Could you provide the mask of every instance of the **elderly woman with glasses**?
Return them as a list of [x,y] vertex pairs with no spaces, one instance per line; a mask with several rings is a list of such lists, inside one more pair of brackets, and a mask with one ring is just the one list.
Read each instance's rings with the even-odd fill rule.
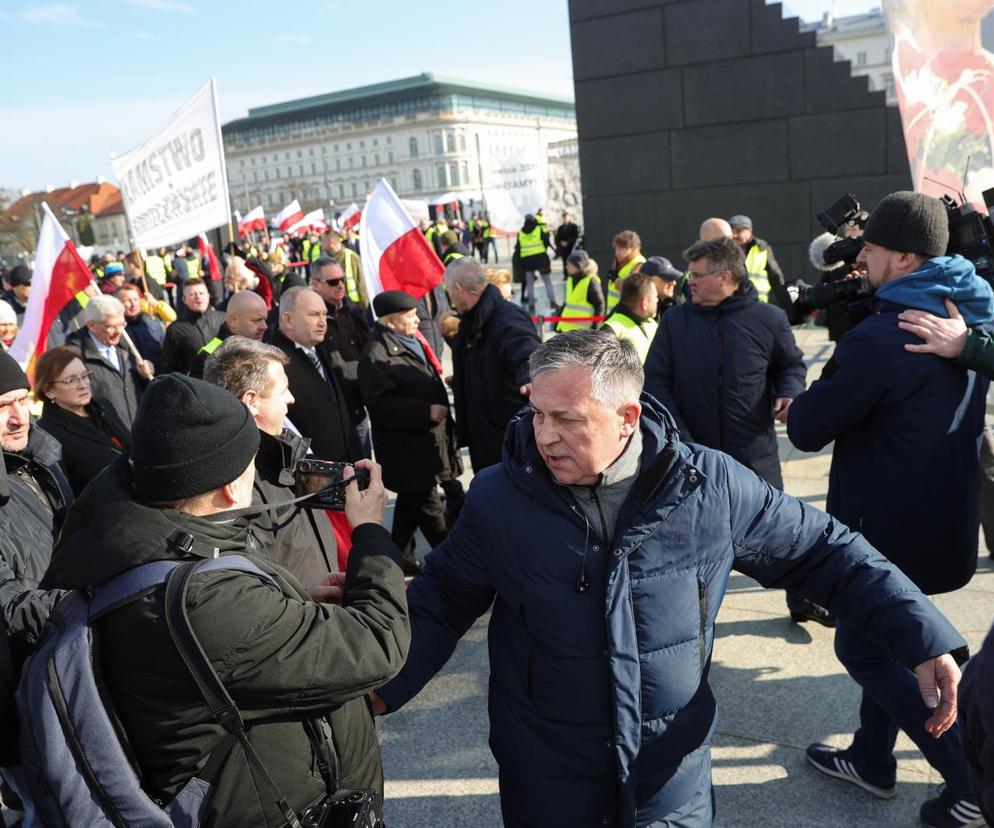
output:
[[69,347],[62,346],[45,351],[36,363],[33,393],[35,398],[43,402],[43,413],[37,424],[62,444],[61,463],[75,495],[79,495],[88,483],[127,449],[130,442],[130,431],[110,405],[98,398],[94,398],[91,391],[91,374],[84,363],[79,352]]

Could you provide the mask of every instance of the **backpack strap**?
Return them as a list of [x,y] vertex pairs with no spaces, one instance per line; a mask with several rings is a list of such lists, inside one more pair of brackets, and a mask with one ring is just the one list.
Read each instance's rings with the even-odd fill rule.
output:
[[91,622],[97,618],[133,600],[139,595],[163,583],[173,569],[179,565],[174,561],[153,561],[133,568],[118,575],[106,583],[92,589],[89,605],[89,618]]
[[242,556],[226,556],[208,561],[182,564],[169,574],[166,584],[165,606],[167,626],[173,641],[214,716],[224,729],[240,743],[251,769],[273,798],[290,828],[303,828],[298,816],[289,805],[248,738],[240,711],[216,673],[193,630],[186,607],[186,598],[191,577],[198,572],[222,569],[237,570],[256,575],[275,585],[275,579]]

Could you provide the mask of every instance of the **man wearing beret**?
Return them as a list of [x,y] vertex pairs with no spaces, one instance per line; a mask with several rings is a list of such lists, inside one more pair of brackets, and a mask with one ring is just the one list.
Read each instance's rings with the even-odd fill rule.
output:
[[[873,312],[844,336],[819,380],[793,402],[788,413],[788,435],[796,447],[814,452],[835,440],[826,511],[861,533],[926,594],[946,593],[966,585],[975,571],[978,546],[979,506],[978,443],[984,423],[987,381],[951,361],[908,351],[905,346],[919,341],[915,335],[898,327],[898,315],[911,308],[946,317],[945,297],[957,303],[968,326],[984,324],[994,319],[994,294],[969,261],[960,256],[946,256],[949,232],[945,207],[936,199],[908,191],[888,195],[869,216],[858,263],[864,264],[874,289]],[[971,795],[958,726],[934,740],[921,725],[928,716],[909,671],[895,662],[880,645],[840,618],[836,632],[836,653],[861,688],[860,727],[845,751],[818,744],[808,747],[808,758],[818,770],[887,798],[894,796],[896,763],[893,752],[898,729],[904,730],[946,782],[942,793],[921,806],[922,823],[929,826],[979,825],[983,821]]]
[[378,320],[371,338],[359,361],[358,376],[362,397],[369,411],[378,460],[382,463],[385,486],[397,493],[392,538],[405,553],[405,574],[418,574],[419,565],[413,551],[414,534],[418,528],[432,547],[441,543],[447,535],[445,516],[437,484],[442,483],[450,509],[462,499],[462,489],[457,478],[461,470],[454,425],[438,358],[418,329],[417,301],[403,291],[383,291],[372,302]]
[[[130,457],[113,464],[87,488],[69,515],[44,585],[85,589],[149,561],[195,561],[233,554],[244,556],[275,580],[269,583],[248,572],[221,569],[196,572],[190,579],[186,604],[191,625],[216,673],[239,707],[250,741],[291,808],[299,813],[334,787],[382,789],[382,770],[375,731],[364,694],[398,671],[407,654],[410,633],[399,552],[380,523],[386,498],[378,464],[361,460],[371,477],[366,491],[347,485],[345,512],[352,526],[352,548],[344,580],[333,577],[309,595],[297,580],[254,545],[244,509],[251,504],[259,432],[250,409],[226,390],[197,379],[171,373],[151,383],[133,426]],[[159,585],[144,598],[115,609],[99,620],[100,664],[104,686],[113,701],[145,791],[154,799],[169,803],[195,775],[212,787],[199,824],[225,826],[285,825],[286,819],[264,779],[216,720],[166,630],[163,589]]]

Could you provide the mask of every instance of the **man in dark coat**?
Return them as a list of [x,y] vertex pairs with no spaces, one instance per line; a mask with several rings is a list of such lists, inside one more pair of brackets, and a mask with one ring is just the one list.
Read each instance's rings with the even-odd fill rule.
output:
[[0,294],[0,298],[7,302],[14,310],[17,318],[18,326],[23,325],[23,320],[30,293],[32,280],[32,272],[26,265],[20,264],[11,269],[7,276],[7,282],[11,287]]
[[363,457],[372,457],[372,450],[369,421],[361,396],[357,375],[359,358],[370,338],[370,327],[367,311],[359,305],[351,301],[347,295],[344,272],[341,263],[329,257],[321,256],[311,266],[311,287],[325,301],[328,317],[327,331],[325,339],[325,352],[332,360],[340,382],[345,392],[355,430],[356,443]]
[[[151,560],[195,561],[217,555],[240,554],[276,580],[275,586],[250,573],[221,569],[192,576],[186,604],[190,623],[218,676],[239,706],[251,742],[292,809],[297,813],[323,796],[331,785],[382,791],[382,771],[365,693],[394,673],[404,661],[410,636],[399,553],[380,524],[386,497],[377,465],[363,461],[371,476],[368,490],[346,486],[346,514],[353,526],[353,545],[344,582],[323,586],[309,595],[291,574],[257,552],[243,510],[251,505],[259,432],[247,407],[224,389],[174,373],[151,384],[135,424],[130,462],[116,462],[88,488],[70,515],[45,582],[67,588],[88,588]],[[139,769],[143,788],[153,798],[168,802],[196,775],[205,775],[212,791],[200,814],[204,823],[217,826],[284,825],[285,819],[268,788],[212,713],[165,629],[163,586],[152,594],[109,613],[100,620],[101,675]]]
[[938,737],[955,719],[956,656],[965,658],[965,641],[923,594],[860,536],[814,508],[771,487],[724,453],[683,442],[671,419],[642,389],[643,369],[632,344],[601,331],[580,330],[559,334],[533,353],[530,408],[509,426],[502,463],[476,475],[459,520],[444,543],[427,556],[424,574],[412,582],[408,595],[413,632],[412,648],[401,674],[377,692],[374,711],[395,710],[413,697],[447,661],[462,634],[490,608],[490,744],[499,767],[501,802],[505,826],[671,826],[709,828],[713,817],[709,745],[716,721],[716,702],[708,683],[715,622],[732,568],[768,586],[794,586],[882,644],[909,674],[916,667],[923,690],[937,681],[942,700],[926,725]]
[[[827,512],[857,529],[926,594],[945,593],[966,585],[975,571],[978,550],[979,500],[978,442],[984,425],[986,382],[950,360],[909,352],[904,346],[919,342],[914,335],[898,327],[898,313],[910,308],[947,315],[941,298],[947,296],[957,303],[968,325],[987,324],[994,318],[994,293],[970,262],[958,256],[945,257],[949,234],[945,208],[940,201],[918,193],[900,192],[886,197],[869,217],[858,262],[866,264],[868,281],[876,288],[873,313],[845,334],[819,380],[791,404],[787,432],[794,445],[805,451],[818,451],[834,439],[827,503]],[[815,768],[885,796],[893,795],[896,767],[893,749],[898,729],[904,730],[946,782],[942,795],[923,804],[920,815],[926,825],[950,825],[951,814],[975,812],[958,727],[937,741],[922,730],[923,708],[915,690],[884,649],[862,627],[840,622],[836,632],[836,654],[862,688],[859,729],[845,751],[814,744],[807,751]]]
[[[294,499],[292,467],[306,456],[309,440],[286,430],[284,426],[288,407],[293,401],[284,367],[290,359],[279,348],[245,337],[235,336],[227,339],[208,359],[205,368],[205,380],[230,391],[247,406],[260,431],[260,447],[255,459],[256,474],[253,486],[255,503],[277,503]],[[323,582],[329,573],[338,573],[337,546],[331,524],[325,512],[292,505],[264,512],[253,521],[250,531],[275,562],[293,574],[302,585],[310,588]]]
[[166,329],[162,322],[142,312],[142,294],[138,285],[126,284],[117,290],[114,294],[123,305],[126,323],[126,332],[143,358],[149,361],[157,370],[161,365],[161,358]]
[[175,372],[187,374],[193,369],[199,350],[215,337],[225,318],[223,313],[211,307],[209,291],[205,282],[198,278],[190,278],[185,282],[182,292],[182,299],[185,310],[177,321],[171,324],[167,330],[163,349],[161,373]]
[[271,343],[284,352],[290,359],[285,368],[294,402],[288,409],[289,420],[300,433],[311,440],[311,448],[317,458],[338,461],[353,461],[358,455],[348,401],[324,344],[327,327],[325,303],[311,288],[295,287],[287,291],[281,299],[279,325],[271,334]]
[[541,344],[530,318],[520,307],[504,300],[497,288],[486,281],[481,264],[472,259],[458,259],[446,269],[446,279],[450,299],[461,318],[458,334],[453,343],[453,387],[459,445],[469,446],[471,462],[475,473],[500,461],[505,430],[509,421],[526,402],[526,386],[529,381],[528,357]]
[[573,251],[576,245],[579,235],[579,228],[573,220],[571,215],[567,213],[563,213],[562,218],[562,222],[555,232],[554,236],[555,250],[555,254],[557,258],[561,259],[563,267],[565,273],[567,259]]
[[90,299],[84,312],[85,327],[66,337],[66,344],[79,350],[87,370],[91,373],[91,389],[94,397],[98,397],[111,407],[124,425],[129,427],[135,418],[142,393],[156,371],[150,361],[137,359],[132,351],[121,343],[126,326],[123,304],[113,296],[101,295]]
[[189,375],[202,379],[205,364],[209,357],[231,336],[239,336],[261,342],[267,333],[268,325],[267,321],[268,313],[265,302],[258,294],[250,290],[240,290],[229,297],[224,314],[224,321],[213,338],[206,343],[196,354]]
[[378,321],[359,364],[359,380],[363,397],[370,412],[378,460],[383,465],[384,485],[397,493],[391,539],[405,552],[405,572],[414,575],[420,569],[411,544],[418,528],[432,547],[439,545],[447,533],[444,510],[437,483],[458,488],[458,476],[461,470],[447,390],[437,368],[437,358],[418,334],[418,319],[415,299],[402,291],[385,291],[373,298],[373,305]]

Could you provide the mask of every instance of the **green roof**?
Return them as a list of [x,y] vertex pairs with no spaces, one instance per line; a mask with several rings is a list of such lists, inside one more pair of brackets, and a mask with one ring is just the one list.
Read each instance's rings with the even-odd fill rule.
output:
[[518,103],[562,107],[573,110],[574,102],[570,97],[542,94],[490,85],[428,73],[423,73],[416,76],[248,109],[248,117],[230,122],[224,126],[237,129],[266,123],[283,122],[296,118],[346,111],[356,107],[364,107],[420,95],[464,94]]

